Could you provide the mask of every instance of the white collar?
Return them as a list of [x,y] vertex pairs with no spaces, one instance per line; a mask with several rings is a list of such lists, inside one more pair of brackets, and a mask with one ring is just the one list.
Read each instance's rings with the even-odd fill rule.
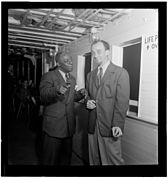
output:
[[105,72],[110,63],[110,60],[109,60],[104,64],[99,66],[98,68],[98,74],[100,70],[99,69],[102,68],[103,70],[103,76]]
[[65,75],[66,73],[59,69],[59,73],[60,72],[62,76],[66,83],[66,76]]

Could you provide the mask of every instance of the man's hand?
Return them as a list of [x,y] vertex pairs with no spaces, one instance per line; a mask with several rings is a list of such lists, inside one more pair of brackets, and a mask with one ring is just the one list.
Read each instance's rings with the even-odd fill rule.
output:
[[79,91],[84,97],[85,95],[85,100],[87,98],[88,94],[87,90],[84,88],[80,89]]
[[120,137],[122,134],[122,132],[120,128],[118,127],[112,127],[112,133],[114,137]]
[[63,86],[61,86],[59,90],[59,94],[60,93],[64,95],[68,89],[69,88],[67,88]]
[[86,107],[89,109],[93,109],[96,108],[96,102],[93,100],[88,100],[87,103]]

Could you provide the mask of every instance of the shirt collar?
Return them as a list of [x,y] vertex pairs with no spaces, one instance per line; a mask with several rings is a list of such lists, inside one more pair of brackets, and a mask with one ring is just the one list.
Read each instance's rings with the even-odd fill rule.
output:
[[100,70],[99,69],[102,68],[103,70],[103,76],[107,68],[110,63],[110,60],[109,60],[104,64],[99,66],[98,68],[98,74]]
[[66,82],[66,79],[65,72],[63,72],[63,71],[59,69],[59,71]]

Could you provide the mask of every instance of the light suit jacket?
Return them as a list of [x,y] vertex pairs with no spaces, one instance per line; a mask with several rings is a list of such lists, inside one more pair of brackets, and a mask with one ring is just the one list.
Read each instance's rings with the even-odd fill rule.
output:
[[114,64],[110,62],[101,81],[100,87],[98,87],[97,80],[96,81],[98,68],[97,68],[88,74],[87,78],[86,87],[88,91],[90,99],[94,99],[96,102],[96,108],[92,110],[89,110],[89,117],[88,132],[92,134],[93,134],[95,130],[96,120],[98,120],[98,122],[100,130],[100,134],[105,137],[113,136],[112,135],[111,129],[113,126],[117,126],[121,128],[121,129],[123,133],[125,120],[127,110],[129,106],[129,100],[130,90],[129,77],[128,73],[125,69],[115,65]]
[[58,70],[59,69],[54,69],[56,70],[45,73],[42,77],[40,84],[40,94],[41,102],[42,102],[44,106],[43,117],[43,131],[44,131],[49,135],[55,137],[61,137],[59,138],[69,137],[73,135],[75,131],[75,125],[74,106],[74,101],[80,100],[82,97],[80,94],[75,92],[75,88],[76,82],[75,78],[71,75],[70,76],[70,89],[64,94],[66,95],[59,95],[58,91],[61,85],[66,85],[66,84],[62,76]]

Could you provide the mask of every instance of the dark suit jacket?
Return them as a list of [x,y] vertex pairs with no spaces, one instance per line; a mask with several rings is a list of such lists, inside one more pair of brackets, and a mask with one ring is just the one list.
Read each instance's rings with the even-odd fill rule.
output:
[[81,98],[80,94],[75,93],[75,86],[76,82],[74,77],[70,74],[70,88],[65,95],[59,95],[58,91],[61,85],[66,85],[66,84],[62,76],[58,70],[59,69],[54,69],[56,70],[45,73],[42,77],[40,84],[40,99],[44,106],[43,117],[43,131],[45,131],[50,136],[63,138],[64,137],[69,137],[73,135],[75,131],[75,127],[74,106],[74,101],[80,100]]
[[94,99],[96,102],[96,108],[92,110],[90,110],[89,115],[89,121],[88,132],[92,134],[94,133],[95,128],[96,120],[98,120],[100,129],[100,132],[102,136],[112,136],[111,129],[113,126],[117,126],[121,128],[122,132],[124,129],[124,124],[127,110],[129,106],[129,99],[130,91],[129,76],[126,70],[122,68],[111,63],[110,64],[107,68],[105,73],[101,81],[100,87],[98,87],[98,85],[96,81],[97,75],[97,68],[88,74],[87,78],[86,87],[88,91],[90,99]]

